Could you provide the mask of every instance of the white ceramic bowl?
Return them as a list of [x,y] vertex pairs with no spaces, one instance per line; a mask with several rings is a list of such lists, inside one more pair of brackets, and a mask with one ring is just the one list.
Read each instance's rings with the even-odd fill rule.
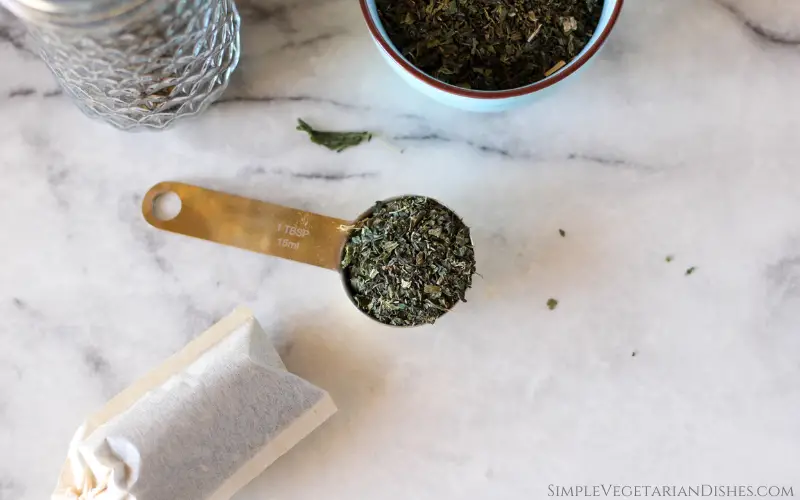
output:
[[623,0],[604,0],[603,8],[598,26],[589,42],[575,58],[558,71],[544,79],[523,87],[501,91],[485,91],[465,89],[444,83],[426,74],[414,66],[398,51],[390,40],[379,18],[375,0],[359,0],[363,14],[372,37],[384,58],[395,71],[414,88],[444,104],[469,111],[488,112],[504,111],[527,103],[536,97],[537,92],[548,88],[574,73],[586,63],[603,45],[616,22],[623,4]]

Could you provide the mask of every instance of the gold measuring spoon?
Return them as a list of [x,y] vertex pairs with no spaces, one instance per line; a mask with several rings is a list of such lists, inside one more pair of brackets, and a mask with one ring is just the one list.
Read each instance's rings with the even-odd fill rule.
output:
[[[335,218],[177,182],[162,182],[152,187],[145,195],[142,206],[143,215],[146,221],[155,228],[222,244],[338,271],[349,299],[361,312],[374,319],[356,303],[341,264],[343,250],[355,222]],[[170,193],[177,195],[181,203],[180,211],[172,219],[159,218],[155,212],[157,198]],[[356,220],[369,216],[373,210],[368,210]]]

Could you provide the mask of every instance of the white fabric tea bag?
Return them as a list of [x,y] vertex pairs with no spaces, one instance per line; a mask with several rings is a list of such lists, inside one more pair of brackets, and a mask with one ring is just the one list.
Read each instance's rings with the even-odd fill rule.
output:
[[172,357],[110,401],[102,410],[88,418],[75,435],[52,500],[226,500],[336,412],[336,408],[328,394],[310,383],[288,372],[268,338],[249,310],[240,308],[216,324]]

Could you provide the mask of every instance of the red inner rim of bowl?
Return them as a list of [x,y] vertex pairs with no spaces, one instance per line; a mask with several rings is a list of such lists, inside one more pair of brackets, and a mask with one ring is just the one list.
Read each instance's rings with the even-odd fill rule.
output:
[[529,94],[546,88],[562,80],[576,71],[588,61],[600,48],[605,42],[617,20],[623,4],[624,0],[617,0],[608,22],[594,44],[590,46],[588,50],[577,57],[565,68],[546,78],[527,86],[501,91],[480,91],[465,89],[444,83],[430,76],[418,69],[397,53],[389,41],[383,37],[371,15],[366,0],[359,0],[363,16],[373,37],[390,57],[412,75],[427,84],[448,93],[478,99],[499,99],[519,96]]

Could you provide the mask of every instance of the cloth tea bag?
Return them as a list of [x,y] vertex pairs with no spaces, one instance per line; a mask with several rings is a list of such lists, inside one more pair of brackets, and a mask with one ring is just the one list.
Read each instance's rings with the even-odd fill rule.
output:
[[176,354],[111,400],[103,409],[88,418],[74,436],[52,500],[227,500],[274,461],[335,413],[335,405],[325,391],[288,372],[268,338],[250,311],[240,308],[216,324]]

